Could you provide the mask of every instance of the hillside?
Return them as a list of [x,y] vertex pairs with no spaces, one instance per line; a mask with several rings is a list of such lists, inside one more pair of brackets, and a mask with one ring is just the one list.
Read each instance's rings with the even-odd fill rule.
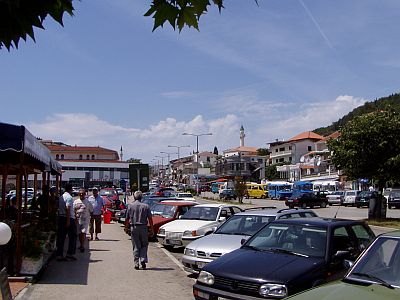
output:
[[352,111],[337,121],[332,123],[330,126],[318,128],[312,131],[323,136],[327,136],[340,129],[344,125],[351,120],[358,116],[378,110],[386,110],[388,109],[396,111],[400,113],[400,94],[396,93],[386,97],[380,98],[370,102],[366,102],[365,104],[361,106],[356,108]]

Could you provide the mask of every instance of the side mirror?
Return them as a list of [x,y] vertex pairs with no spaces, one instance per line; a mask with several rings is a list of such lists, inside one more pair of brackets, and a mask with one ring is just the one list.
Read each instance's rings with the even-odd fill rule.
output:
[[225,222],[226,221],[226,217],[220,217],[218,221],[221,222]]
[[247,239],[243,238],[241,240],[241,245],[244,245],[246,243]]
[[354,264],[354,262],[346,259],[343,261],[343,265],[345,269],[350,269]]

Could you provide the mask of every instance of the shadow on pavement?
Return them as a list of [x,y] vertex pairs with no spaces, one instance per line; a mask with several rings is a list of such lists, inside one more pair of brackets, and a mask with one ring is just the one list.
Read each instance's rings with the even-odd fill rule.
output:
[[[175,269],[172,268],[163,268],[153,267],[149,267],[151,268],[147,268],[146,270],[153,271],[170,271]],[[143,271],[145,271],[144,269]]]

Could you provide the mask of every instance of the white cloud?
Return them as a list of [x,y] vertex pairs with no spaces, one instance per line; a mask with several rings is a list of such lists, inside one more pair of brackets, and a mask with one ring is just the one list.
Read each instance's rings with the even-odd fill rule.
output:
[[100,146],[119,151],[121,144],[124,150],[124,158],[131,158],[129,157],[141,158],[144,162],[148,162],[157,155],[161,155],[159,151],[173,152],[173,149],[166,147],[169,145],[191,145],[190,148],[181,149],[181,156],[188,155],[191,151],[196,149],[196,138],[192,136],[182,136],[183,132],[198,134],[211,132],[213,136],[203,136],[199,138],[199,151],[212,151],[215,145],[220,149],[225,149],[232,146],[231,142],[238,136],[239,126],[236,116],[231,114],[221,118],[206,120],[203,116],[199,115],[188,121],[179,121],[173,118],[168,118],[143,128],[132,128],[116,125],[106,121],[102,120],[96,115],[79,113],[71,114],[55,114],[49,117],[43,123],[32,123],[27,125],[30,131],[36,136],[46,139],[50,139],[72,145],[91,146]]

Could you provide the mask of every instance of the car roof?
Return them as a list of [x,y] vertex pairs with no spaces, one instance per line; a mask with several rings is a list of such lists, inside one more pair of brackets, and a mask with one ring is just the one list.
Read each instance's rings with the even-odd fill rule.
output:
[[273,207],[269,207],[259,208],[259,210],[256,206],[255,208],[247,209],[245,211],[235,214],[236,215],[251,215],[272,216],[279,216],[292,213],[299,213],[310,212],[315,213],[311,210],[307,209],[299,209],[295,208],[291,209],[278,209]]
[[168,201],[163,201],[158,203],[158,205],[164,205],[181,206],[193,206],[197,204],[196,202],[179,201],[174,201],[166,200]]
[[400,238],[400,230],[396,230],[394,231],[393,231],[381,234],[379,237],[389,237]]
[[236,205],[229,205],[214,203],[211,203],[207,204],[200,204],[195,207],[218,207],[216,208],[225,207],[231,207]]
[[358,224],[366,224],[364,221],[360,220],[352,220],[335,218],[312,217],[314,218],[299,218],[283,219],[279,219],[272,222],[277,223],[286,223],[304,225],[318,226],[327,227],[331,227],[344,226]]

